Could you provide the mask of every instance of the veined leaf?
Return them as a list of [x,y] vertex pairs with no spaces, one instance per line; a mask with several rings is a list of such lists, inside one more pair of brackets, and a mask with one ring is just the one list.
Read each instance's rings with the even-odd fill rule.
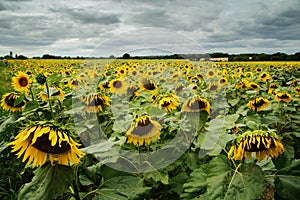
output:
[[151,188],[147,187],[143,187],[143,180],[137,177],[129,176],[118,176],[120,177],[115,177],[105,182],[100,188],[100,189],[96,190],[96,194],[98,194],[92,199],[95,200],[125,200],[137,198],[141,195],[146,193]]
[[300,160],[293,160],[287,167],[283,168],[276,172],[275,185],[277,193],[282,197],[286,199],[294,200],[299,199],[300,183]]
[[261,194],[264,188],[264,177],[261,168],[253,163],[247,164],[242,164],[238,165],[236,169],[232,169],[231,164],[227,157],[222,155],[212,159],[208,164],[206,164],[199,169],[194,170],[191,174],[190,179],[184,185],[184,192],[181,196],[182,198],[189,199],[193,198],[197,199],[209,199],[213,200],[218,199],[222,200],[241,199],[241,200],[245,199],[249,200],[258,198]]
[[25,184],[21,190],[19,194],[18,199],[23,200],[46,200],[53,199],[66,192],[68,188],[72,183],[75,177],[75,175],[72,168],[68,166],[58,165],[53,166],[49,164],[50,165],[45,165],[39,168],[35,172],[35,176],[30,183]]

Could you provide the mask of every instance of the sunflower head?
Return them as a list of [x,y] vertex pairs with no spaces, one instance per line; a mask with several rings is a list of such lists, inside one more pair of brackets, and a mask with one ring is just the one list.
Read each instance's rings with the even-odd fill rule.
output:
[[88,112],[102,112],[104,107],[106,106],[109,107],[110,105],[110,100],[108,96],[100,94],[90,94],[82,97],[81,98],[82,101],[85,102],[86,106],[84,110]]
[[28,74],[24,73],[25,72],[20,71],[16,76],[12,78],[12,85],[15,90],[19,92],[24,92],[28,93],[29,91],[30,83],[33,81],[29,78]]
[[179,104],[179,98],[174,94],[171,93],[169,94],[162,95],[156,98],[156,102],[157,102],[159,107],[160,107],[168,112],[169,112],[176,109]]
[[2,96],[1,105],[3,109],[8,111],[15,112],[21,112],[22,110],[22,108],[26,103],[25,99],[16,105],[15,104],[17,100],[18,100],[20,96],[13,93],[7,93]]
[[281,93],[277,93],[275,96],[275,100],[279,102],[285,102],[287,103],[291,102],[292,98],[293,97],[289,94],[285,92],[279,92]]
[[81,146],[73,140],[68,131],[60,129],[59,127],[49,126],[45,126],[37,125],[30,127],[26,128],[20,133],[15,137],[14,141],[10,142],[8,145],[13,147],[12,152],[18,152],[15,154],[19,157],[23,156],[22,162],[25,162],[27,159],[27,165],[31,164],[35,166],[42,166],[46,162],[48,155],[50,160],[51,164],[55,164],[68,165],[71,163],[77,164],[81,161],[79,160],[84,154],[76,147]]
[[268,106],[270,102],[269,101],[268,99],[262,97],[258,97],[254,99],[249,101],[247,105],[249,109],[250,108],[252,110],[257,111],[257,112],[262,110]]
[[250,84],[249,82],[247,86],[249,89],[256,90],[260,90],[260,86],[254,82],[250,82]]
[[160,138],[160,131],[162,127],[161,126],[157,121],[153,120],[152,120],[150,116],[141,116],[136,119],[134,125],[132,125],[126,134],[127,139],[127,143],[132,143],[136,146],[149,145],[153,142]]
[[210,113],[210,104],[206,99],[199,96],[198,96],[191,98],[184,102],[184,103],[182,107],[182,111],[185,112],[194,112],[207,111],[205,112]]
[[252,152],[256,152],[256,158],[259,162],[260,161],[266,157],[270,157],[275,158],[277,157],[284,152],[284,147],[279,139],[278,135],[277,134],[273,132],[269,132],[261,130],[257,130],[253,131],[248,131],[244,133],[239,136],[232,142],[232,146],[228,153],[228,158],[238,160],[242,160],[247,157],[247,158],[252,159]]
[[217,83],[211,83],[208,88],[209,91],[213,94],[215,94],[220,88],[219,84]]
[[109,87],[111,92],[115,94],[123,94],[127,93],[127,83],[124,81],[120,79],[113,79],[115,80],[111,80],[109,83]]
[[259,77],[260,81],[265,82],[270,81],[268,80],[272,80],[272,79],[269,73],[265,72],[264,72],[260,74]]
[[140,88],[145,91],[148,92],[155,94],[154,93],[156,94],[157,93],[156,89],[157,91],[157,87],[156,85],[153,81],[148,78],[141,78],[140,81]]

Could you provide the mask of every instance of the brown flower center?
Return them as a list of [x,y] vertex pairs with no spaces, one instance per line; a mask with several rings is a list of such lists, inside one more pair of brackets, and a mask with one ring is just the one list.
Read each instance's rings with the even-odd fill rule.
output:
[[118,89],[122,87],[122,82],[120,81],[114,81],[113,83],[113,87]]
[[[61,154],[66,152],[70,150],[71,148],[69,144],[65,141],[62,141],[60,147],[58,142],[53,146],[52,147],[51,142],[49,139],[49,133],[47,134],[45,134],[40,137],[38,137],[36,141],[32,146],[41,151],[46,153],[55,154]],[[32,134],[31,132],[30,139],[29,137],[30,142],[30,144],[34,135],[34,131]]]
[[144,135],[149,134],[154,126],[150,121],[150,120],[148,117],[147,119],[143,121],[139,121],[138,124],[138,126],[134,128],[134,130],[132,132],[133,135],[144,136]]
[[27,78],[25,77],[21,77],[19,80],[19,85],[23,87],[26,87],[28,84],[29,83]]

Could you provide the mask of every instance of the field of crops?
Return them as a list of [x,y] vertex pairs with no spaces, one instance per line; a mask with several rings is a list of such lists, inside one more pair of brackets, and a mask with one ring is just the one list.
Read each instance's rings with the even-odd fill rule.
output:
[[1,98],[0,119],[0,199],[46,199],[73,199],[77,200],[120,199],[260,199],[266,200],[277,199],[296,200],[300,190],[300,118],[299,114],[300,102],[300,62],[199,62],[184,60],[108,60],[63,60],[30,59],[26,60],[9,60],[1,63],[0,94]]

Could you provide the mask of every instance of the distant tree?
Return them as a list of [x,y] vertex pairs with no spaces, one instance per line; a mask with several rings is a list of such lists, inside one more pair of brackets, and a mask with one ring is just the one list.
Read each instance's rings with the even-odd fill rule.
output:
[[[109,57],[110,59],[114,59],[116,57],[114,55],[110,55]],[[124,55],[123,54],[123,56],[124,56]]]
[[123,54],[122,58],[125,59],[130,59],[131,58],[130,54],[126,53],[124,54]]
[[16,59],[20,59],[25,60],[23,59],[28,59],[26,56],[22,55],[16,55]]
[[13,58],[13,53],[14,52],[10,51],[9,56],[11,58]]

